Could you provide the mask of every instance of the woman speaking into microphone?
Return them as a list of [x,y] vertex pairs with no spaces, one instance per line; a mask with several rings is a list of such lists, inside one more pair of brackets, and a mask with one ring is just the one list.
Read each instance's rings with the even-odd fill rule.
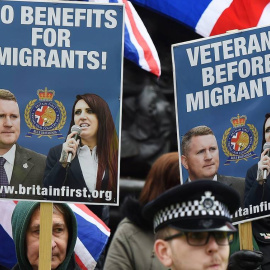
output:
[[108,105],[102,98],[95,94],[86,93],[88,94],[77,95],[72,110],[72,116],[68,134],[65,143],[51,148],[48,154],[44,176],[44,187],[48,189],[48,194],[45,198],[51,200],[77,202],[90,203],[94,202],[101,203],[116,203],[117,190],[118,148],[118,139],[113,119]]

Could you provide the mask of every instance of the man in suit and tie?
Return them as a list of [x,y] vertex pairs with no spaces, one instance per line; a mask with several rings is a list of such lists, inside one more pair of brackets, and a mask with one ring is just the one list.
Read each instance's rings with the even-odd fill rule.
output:
[[245,183],[244,178],[228,176],[218,174],[219,162],[219,151],[217,141],[215,136],[213,132],[209,127],[205,126],[196,126],[188,131],[182,138],[181,147],[181,162],[185,169],[187,169],[189,176],[188,181],[192,181],[198,179],[203,179],[216,180],[232,187],[237,190],[240,196],[241,204],[243,207],[244,197]]
[[14,94],[7,90],[0,89],[0,168],[0,185],[9,186],[10,191],[4,192],[0,192],[1,197],[20,199],[30,199],[43,200],[42,196],[37,194],[37,189],[41,188],[45,168],[46,156],[35,152],[16,144],[20,134],[20,115],[18,103]]
[[[181,162],[185,169],[187,169],[189,176],[187,181],[191,182],[195,180],[203,179],[214,180],[230,186],[239,193],[241,206],[243,207],[244,203],[244,198],[245,182],[244,178],[228,176],[218,174],[219,164],[219,151],[216,138],[212,130],[206,126],[196,126],[188,131],[182,138],[181,147]],[[261,264],[262,258],[262,254],[260,251],[242,250],[239,251],[239,238],[236,234],[233,241],[230,245],[230,249],[231,255],[229,261],[228,270],[232,270],[236,269],[240,270],[255,269]]]

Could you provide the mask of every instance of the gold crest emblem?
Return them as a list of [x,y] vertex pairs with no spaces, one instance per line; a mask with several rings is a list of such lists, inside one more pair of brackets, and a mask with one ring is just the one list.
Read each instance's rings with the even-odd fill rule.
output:
[[38,99],[31,100],[27,105],[25,109],[24,116],[26,123],[30,130],[26,135],[26,137],[31,137],[35,135],[39,137],[46,136],[50,138],[53,136],[57,136],[59,139],[64,138],[60,131],[63,128],[66,121],[66,112],[65,108],[61,102],[57,100],[52,101],[55,95],[55,90],[48,90],[46,86],[45,90],[41,89],[37,90]]
[[254,158],[258,158],[254,151],[256,149],[258,142],[258,132],[254,125],[246,123],[247,117],[244,115],[240,116],[238,113],[237,117],[231,117],[230,121],[233,127],[228,128],[223,134],[222,143],[222,148],[224,153],[228,158],[225,164],[229,166],[230,162],[234,162],[238,163],[241,159],[247,161],[250,157]]

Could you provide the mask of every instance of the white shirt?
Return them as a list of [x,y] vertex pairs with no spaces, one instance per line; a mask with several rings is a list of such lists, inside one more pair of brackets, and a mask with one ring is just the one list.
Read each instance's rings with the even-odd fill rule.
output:
[[[217,181],[217,173],[213,178],[212,180]],[[190,178],[188,176],[188,182],[191,182]]]
[[16,146],[16,144],[14,144],[10,150],[6,153],[4,155],[0,155],[2,157],[6,159],[6,161],[4,165],[4,168],[6,172],[9,184],[10,184],[10,182],[13,170],[15,158]]
[[79,161],[82,171],[84,179],[89,190],[92,191],[96,189],[96,184],[98,165],[98,158],[96,152],[97,147],[95,146],[92,150],[91,152],[90,148],[86,145],[82,146],[84,147],[79,147],[77,152]]

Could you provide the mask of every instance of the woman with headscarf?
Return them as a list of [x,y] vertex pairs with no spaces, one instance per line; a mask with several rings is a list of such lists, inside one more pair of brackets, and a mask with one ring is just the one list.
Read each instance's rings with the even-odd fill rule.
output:
[[[40,203],[31,201],[21,201],[16,206],[12,215],[12,232],[16,250],[17,263],[11,270],[35,270],[39,268],[39,250],[40,240],[39,236],[40,226]],[[64,270],[77,270],[81,269],[76,262],[74,252],[77,236],[77,222],[74,214],[70,207],[66,204],[53,204],[52,225],[52,252],[51,269]]]

